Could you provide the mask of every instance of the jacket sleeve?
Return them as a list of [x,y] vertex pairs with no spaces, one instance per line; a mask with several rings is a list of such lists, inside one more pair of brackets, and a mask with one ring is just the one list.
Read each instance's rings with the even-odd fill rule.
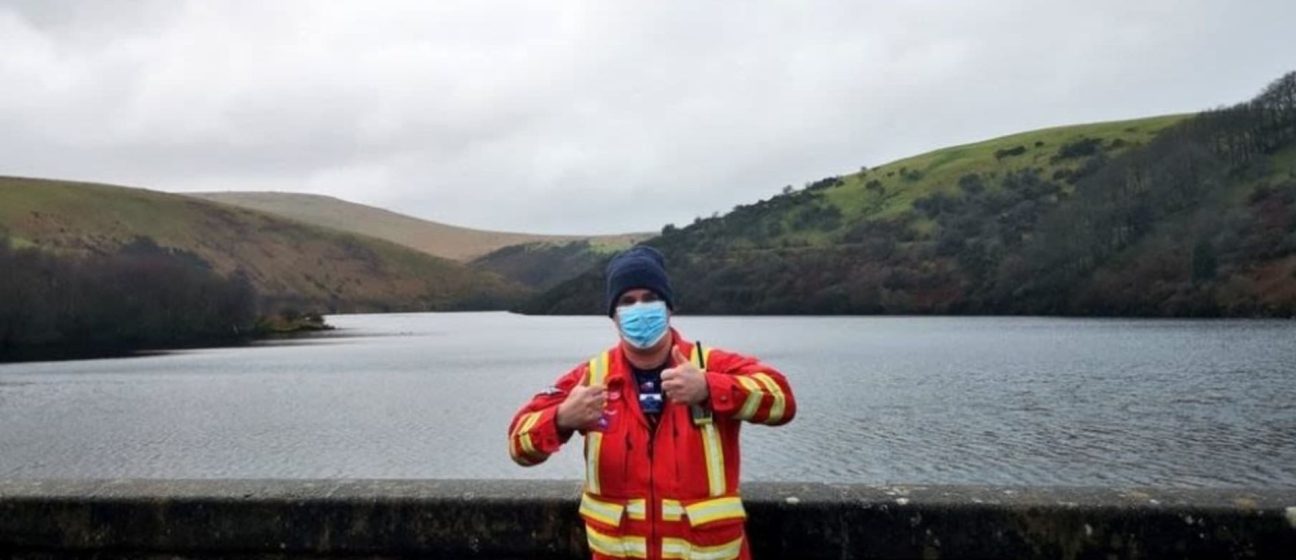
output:
[[566,398],[571,390],[581,382],[586,374],[587,365],[582,364],[560,377],[554,385],[537,394],[514,415],[509,427],[508,445],[510,457],[518,464],[524,466],[531,466],[541,463],[558,450],[571,436],[573,432],[559,430],[557,424],[557,408]]
[[706,374],[712,410],[719,416],[761,424],[775,426],[788,423],[794,418],[796,411],[796,401],[785,375],[754,358],[716,349],[710,352]]

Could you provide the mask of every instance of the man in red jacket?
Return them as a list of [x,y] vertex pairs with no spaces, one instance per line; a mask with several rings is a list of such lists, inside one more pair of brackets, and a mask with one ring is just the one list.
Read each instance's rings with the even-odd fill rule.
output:
[[580,508],[593,558],[667,558],[719,560],[751,558],[744,532],[745,513],[739,495],[739,430],[743,421],[776,426],[792,420],[797,407],[790,387],[783,374],[756,359],[685,340],[669,323],[674,297],[660,252],[639,245],[616,256],[607,266],[606,308],[618,331],[621,342],[561,376],[553,386],[537,395],[516,414],[509,428],[509,452],[515,462],[528,467],[543,462],[577,431],[585,436],[586,477]]

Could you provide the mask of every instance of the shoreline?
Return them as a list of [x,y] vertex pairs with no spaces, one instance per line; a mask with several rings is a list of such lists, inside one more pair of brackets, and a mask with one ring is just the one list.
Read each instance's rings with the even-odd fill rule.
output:
[[130,358],[151,356],[186,350],[247,347],[262,342],[306,338],[317,334],[337,330],[322,319],[304,317],[290,320],[278,317],[260,319],[253,333],[224,337],[201,337],[165,343],[123,344],[106,342],[62,344],[49,344],[30,346],[0,347],[0,365],[21,363]]

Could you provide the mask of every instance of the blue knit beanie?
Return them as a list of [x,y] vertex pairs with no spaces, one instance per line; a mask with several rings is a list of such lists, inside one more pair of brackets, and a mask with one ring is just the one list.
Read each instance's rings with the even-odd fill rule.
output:
[[606,271],[606,303],[609,317],[614,315],[617,300],[625,292],[631,289],[640,288],[648,289],[654,292],[666,303],[669,308],[673,309],[673,292],[665,268],[664,257],[659,251],[649,246],[638,245],[617,255],[608,263]]

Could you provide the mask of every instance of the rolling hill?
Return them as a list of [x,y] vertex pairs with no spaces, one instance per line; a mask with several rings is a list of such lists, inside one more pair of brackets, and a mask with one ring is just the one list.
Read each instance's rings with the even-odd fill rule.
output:
[[[683,227],[668,225],[649,243],[663,250],[670,262],[682,313],[926,313],[1186,316],[1296,316],[1296,76],[1293,72],[1276,81],[1250,102],[1203,113],[1051,128],[942,149],[842,176],[830,177]],[[517,309],[531,313],[597,313],[601,304],[601,266],[536,296]]]
[[205,193],[185,193],[186,195],[277,215],[310,224],[386,240],[435,256],[466,262],[505,247],[531,243],[563,244],[579,241],[587,242],[596,250],[612,250],[630,246],[636,241],[648,238],[652,234],[632,234],[597,236],[563,236],[500,232],[464,228],[420,219],[383,209],[320,195],[273,192],[209,192]]
[[120,186],[0,176],[0,225],[16,248],[36,247],[58,254],[108,254],[142,239],[168,250],[191,254],[222,275],[242,273],[269,305],[333,312],[432,310],[499,308],[522,297],[529,290],[513,281],[383,240],[334,230],[239,207],[185,196]]
[[[579,275],[629,245],[595,244],[585,240],[556,242],[548,241],[526,243],[504,247],[472,260],[469,264],[476,268],[497,273],[505,277],[519,282],[538,291],[547,290]],[[644,234],[643,239],[652,237]]]

